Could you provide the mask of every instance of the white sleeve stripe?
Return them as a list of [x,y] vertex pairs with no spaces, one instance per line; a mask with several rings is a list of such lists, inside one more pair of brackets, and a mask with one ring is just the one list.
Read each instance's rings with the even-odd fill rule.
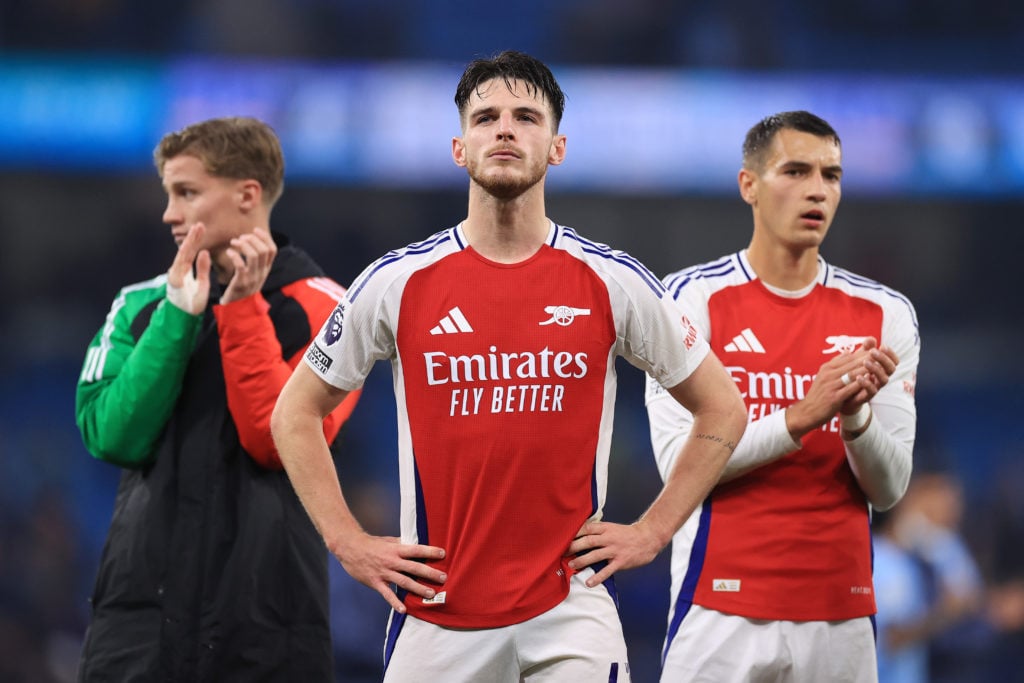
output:
[[322,292],[337,302],[341,302],[344,297],[345,289],[329,278],[324,278],[319,277],[307,279],[306,283],[309,287]]

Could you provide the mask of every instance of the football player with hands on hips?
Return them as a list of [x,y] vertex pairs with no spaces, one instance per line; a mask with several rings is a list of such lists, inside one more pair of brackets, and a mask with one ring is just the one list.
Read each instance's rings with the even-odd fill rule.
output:
[[[718,484],[672,541],[671,601],[663,657],[663,681],[752,682],[869,682],[877,679],[872,616],[876,610],[872,584],[871,509],[887,510],[901,498],[909,482],[916,418],[914,394],[919,352],[918,326],[913,305],[900,292],[824,261],[819,250],[839,207],[842,174],[840,137],[826,121],[807,111],[789,111],[764,118],[747,133],[738,180],[741,197],[752,209],[753,234],[747,249],[670,274],[664,281],[680,308],[716,352],[745,400],[749,423]],[[649,380],[646,395],[652,441],[659,470],[666,476],[695,428],[692,415]]]
[[[86,446],[93,456],[123,469],[91,602],[92,612],[81,655],[79,681],[269,681],[328,680],[334,673],[329,623],[327,555],[321,539],[294,495],[270,435],[270,416],[279,393],[314,335],[344,292],[306,253],[269,228],[270,213],[283,190],[284,160],[276,134],[262,120],[240,117],[204,120],[164,136],[153,155],[168,198],[163,218],[178,248],[167,274],[122,288],[87,351],[76,394],[76,418]],[[355,391],[322,421],[322,438],[332,443],[359,396]]]
[[[403,681],[629,681],[629,667],[611,574],[651,561],[714,485],[746,424],[744,408],[737,389],[698,331],[682,318],[661,282],[631,256],[590,240],[546,217],[544,191],[547,170],[565,159],[567,137],[558,131],[566,98],[547,66],[527,54],[509,51],[468,64],[455,93],[462,133],[452,139],[452,159],[469,174],[468,212],[464,221],[374,261],[353,283],[282,392],[272,419],[273,434],[291,482],[331,551],[352,576],[381,594],[393,608],[384,647],[385,681]],[[391,362],[398,408],[401,539],[366,535],[346,503],[319,427],[321,418],[361,384],[378,359]],[[615,392],[616,355],[647,372],[693,415],[693,435],[684,442],[663,491],[634,524],[603,523]]]

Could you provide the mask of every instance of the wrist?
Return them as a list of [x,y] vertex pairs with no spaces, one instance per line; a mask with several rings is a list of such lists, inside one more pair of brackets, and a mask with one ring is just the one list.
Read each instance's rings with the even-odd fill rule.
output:
[[651,548],[655,555],[670,543],[674,535],[674,530],[667,526],[659,525],[656,520],[652,520],[650,516],[645,514],[633,524],[633,527],[642,531],[647,538]]
[[848,415],[844,414],[840,414],[840,432],[841,438],[845,441],[852,441],[864,433],[870,425],[873,413],[868,403],[863,403],[856,412]]
[[809,432],[815,428],[815,425],[809,424],[810,420],[806,419],[800,412],[800,407],[799,402],[791,405],[783,409],[784,422],[791,439],[796,443],[801,443],[803,437]]

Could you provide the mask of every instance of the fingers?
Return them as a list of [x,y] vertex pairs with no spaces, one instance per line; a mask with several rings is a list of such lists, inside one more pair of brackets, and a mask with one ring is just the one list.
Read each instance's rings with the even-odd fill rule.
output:
[[[433,599],[437,593],[437,588],[433,586],[429,586],[415,580],[413,577],[401,572],[396,572],[385,578],[387,582],[409,593],[428,600]],[[438,572],[436,576],[440,577],[432,582],[441,586],[447,578],[445,574]]]
[[898,355],[889,347],[876,345],[873,338],[867,338],[863,348],[859,350],[855,356],[856,364],[854,368],[846,371],[839,381],[845,385],[844,377],[850,378],[849,386],[843,386],[841,394],[844,398],[840,412],[851,415],[863,404],[868,402],[877,395],[880,389],[888,384],[890,378],[895,372],[899,362]]
[[574,540],[572,545],[584,549],[568,563],[570,569],[577,572],[600,562],[607,562],[595,575],[588,578],[585,582],[588,587],[595,587],[612,576],[619,568],[621,563],[616,559],[615,551],[608,547],[604,547],[593,537],[588,536]]
[[654,558],[661,549],[661,545],[642,520],[629,525],[625,525],[606,522],[589,522],[582,527],[578,536],[570,543],[569,554],[574,555],[568,563],[570,569],[577,571],[601,562],[608,563],[586,581],[587,587],[594,587],[611,577],[617,571],[647,564]]
[[[569,546],[564,556],[574,556],[597,548],[601,545],[597,537],[602,533],[602,522],[588,521],[582,525],[576,536]],[[595,560],[590,561],[579,565],[581,567],[586,566]],[[570,567],[574,569],[579,568],[570,561]]]
[[273,259],[277,251],[276,245],[268,232],[260,228],[255,228],[252,233],[247,233],[231,239],[230,243],[236,254],[241,253],[248,267],[258,267],[269,264]]
[[168,281],[172,286],[181,287],[186,276],[191,273],[193,265],[200,252],[200,244],[205,234],[205,226],[201,223],[196,223],[191,226],[185,238],[182,242],[168,271]]
[[[210,273],[211,257],[208,250],[200,248],[205,232],[205,226],[199,222],[191,227],[183,240],[167,273],[167,299],[177,308],[194,315],[200,314],[207,307],[210,285]],[[195,276],[192,268],[196,269]]]
[[859,358],[859,367],[848,372],[850,377],[856,376],[863,388],[867,388],[870,383],[876,390],[887,384],[889,379],[896,370],[899,361],[897,355],[888,347],[871,348]]
[[886,346],[882,346],[875,350],[870,351],[872,360],[881,365],[884,369],[887,375],[892,375],[895,371],[899,363],[898,355],[890,348]]
[[[441,586],[448,578],[444,572],[412,559],[407,559],[385,574],[381,585],[376,587],[392,608],[401,613],[407,610],[392,589],[392,585],[422,599],[432,600],[437,594],[436,589],[419,582],[416,577]],[[438,547],[417,545],[400,547],[400,554],[408,558],[443,559],[444,551]]]
[[254,232],[236,237],[229,241],[231,245],[226,251],[234,266],[236,273],[258,273],[264,270],[269,270],[277,251],[276,246],[269,237],[262,237],[268,234],[257,228]]
[[224,253],[230,261],[234,272],[226,290],[221,299],[222,304],[244,298],[261,290],[272,267],[277,251],[277,247],[270,233],[262,228],[255,228],[252,232],[241,235],[232,239],[229,246]]
[[390,585],[376,586],[375,588],[382,596],[394,611],[403,614],[407,611],[404,605],[399,599],[395,592],[391,589]]
[[[444,559],[446,553],[442,548],[424,545],[403,545],[398,538],[363,536],[357,546],[351,546],[344,556],[338,556],[347,572],[356,579],[380,593],[392,608],[399,612],[405,613],[405,607],[395,593],[392,585],[422,599],[433,599],[437,593],[436,586],[443,585],[448,575],[435,567],[429,566],[426,562]],[[419,581],[425,581],[435,586],[426,585]]]
[[443,559],[445,555],[444,550],[438,547],[421,545],[401,545],[400,555],[406,559],[406,563],[402,565],[401,570],[403,574],[420,578],[436,584],[443,584],[448,576],[440,570],[425,563],[425,561],[438,561]]
[[198,253],[195,263],[196,279],[199,285],[200,289],[208,291],[210,282],[211,257],[209,251],[204,249]]
[[585,585],[589,588],[596,587],[613,576],[616,570],[611,563],[609,563],[599,571],[585,581]]

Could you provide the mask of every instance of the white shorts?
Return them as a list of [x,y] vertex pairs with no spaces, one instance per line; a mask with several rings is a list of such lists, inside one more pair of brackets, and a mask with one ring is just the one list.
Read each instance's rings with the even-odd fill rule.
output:
[[385,652],[394,644],[391,654],[385,662],[384,683],[563,683],[567,681],[621,683],[630,681],[626,647],[616,604],[605,585],[587,589],[583,581],[594,574],[589,568],[571,578],[569,595],[557,606],[524,622],[508,626],[489,629],[463,629],[442,627],[411,616],[392,613]]
[[781,621],[757,620],[723,613],[692,605],[668,647],[661,678],[662,683],[695,682],[718,683],[878,683],[874,631],[870,617],[838,621]]

